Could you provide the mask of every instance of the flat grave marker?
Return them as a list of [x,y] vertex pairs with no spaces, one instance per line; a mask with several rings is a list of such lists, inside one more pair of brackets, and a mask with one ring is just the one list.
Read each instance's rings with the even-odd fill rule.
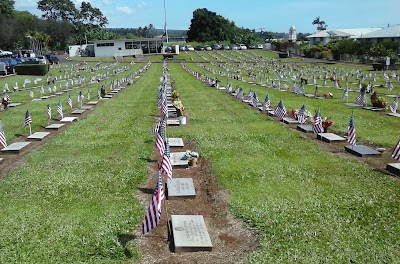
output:
[[388,113],[387,115],[396,117],[400,117],[400,113]]
[[0,158],[0,165],[3,161],[3,158]]
[[178,126],[180,125],[180,121],[177,119],[167,119],[167,125],[172,126]]
[[55,95],[63,95],[64,92],[56,92]]
[[283,122],[286,124],[298,124],[298,121],[296,119],[289,117],[285,117],[282,119],[282,123]]
[[41,101],[43,99],[39,98],[35,98],[30,101]]
[[83,109],[77,109],[75,110],[74,110],[70,113],[73,114],[79,114],[79,115],[85,112],[87,110]]
[[356,145],[354,146],[350,145],[346,145],[348,146],[345,146],[345,150],[350,153],[354,155],[359,157],[370,156],[380,156],[383,154],[371,148],[364,145]]
[[98,103],[98,101],[90,101],[86,104],[91,105],[97,105]]
[[193,180],[192,178],[174,178],[172,179],[167,181],[167,190],[168,198],[169,200],[176,199],[193,199],[196,197],[196,193],[194,185]]
[[298,125],[297,128],[297,130],[299,130],[306,133],[313,133],[313,125],[307,125],[301,124],[303,125]]
[[49,132],[36,132],[27,137],[28,140],[37,140],[41,141],[42,140],[51,133]]
[[47,126],[44,128],[47,129],[57,130],[66,124],[51,124]]
[[107,94],[102,98],[109,99],[113,98],[113,94],[109,94],[111,93]]
[[41,99],[46,99],[50,98],[50,96],[42,96]]
[[94,107],[91,105],[85,105],[80,108],[83,110],[90,110]]
[[318,133],[317,136],[317,138],[325,142],[329,143],[336,142],[345,141],[345,138],[344,138],[333,133]]
[[304,96],[309,98],[313,98],[316,96],[313,94],[304,94]]
[[343,103],[346,105],[352,107],[363,107],[361,105],[354,103]]
[[70,123],[78,121],[78,117],[65,117],[61,119],[60,122],[63,123]]
[[189,162],[189,160],[187,159],[183,159],[184,155],[185,157],[186,152],[171,152],[170,154],[171,166],[183,166],[187,167]]
[[212,244],[204,219],[202,215],[171,215],[171,220],[172,230],[174,242],[174,252],[177,253],[185,252],[208,251],[212,251]]
[[10,107],[15,107],[21,105],[21,103],[11,103],[7,106]]
[[2,149],[1,150],[2,153],[9,154],[16,154],[20,153],[20,151],[31,143],[32,142],[15,142]]
[[184,143],[182,138],[168,138],[167,141],[168,139],[168,143],[170,147],[184,147]]
[[398,176],[400,176],[400,163],[388,163],[386,166],[386,170],[387,170],[392,173]]

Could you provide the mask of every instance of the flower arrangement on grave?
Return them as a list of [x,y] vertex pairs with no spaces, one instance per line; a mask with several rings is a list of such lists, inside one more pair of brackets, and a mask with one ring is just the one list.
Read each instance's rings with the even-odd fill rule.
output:
[[383,108],[386,109],[388,104],[382,97],[377,95],[376,91],[374,91],[371,96],[370,100],[373,107]]
[[327,132],[327,129],[335,123],[331,120],[331,117],[323,117],[322,120],[322,127],[324,128],[324,132]]
[[187,160],[193,159],[197,159],[199,157],[199,153],[189,150],[187,150],[183,156],[182,159],[189,159]]
[[[313,116],[310,111],[306,110],[304,110],[304,116],[306,120],[310,120],[312,119],[313,121]],[[291,111],[291,115],[297,120],[298,120],[298,114],[300,110],[301,109],[292,109]]]
[[329,93],[327,92],[323,94],[323,97],[326,99],[333,99],[333,93]]
[[179,97],[180,97],[180,93],[178,91],[174,90],[171,94],[172,98],[172,103],[177,110],[177,115],[178,117],[183,115],[184,110],[185,110],[183,105]]

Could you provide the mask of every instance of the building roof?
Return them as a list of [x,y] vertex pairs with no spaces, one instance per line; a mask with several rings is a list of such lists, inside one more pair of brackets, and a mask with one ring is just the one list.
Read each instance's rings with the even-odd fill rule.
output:
[[165,42],[166,40],[166,38],[136,38],[134,39],[122,39],[104,40],[93,40],[94,43],[108,43],[117,41],[134,42],[143,41],[141,42],[147,41],[154,42],[156,41],[161,42]]
[[310,35],[305,38],[316,38],[331,37],[335,36],[336,37],[347,37],[358,38],[359,36],[363,36],[366,34],[380,30],[382,28],[358,28],[354,29],[341,29],[327,30],[323,30],[311,35]]
[[387,38],[400,37],[400,25],[396,25],[394,26],[385,28],[360,36],[362,38]]

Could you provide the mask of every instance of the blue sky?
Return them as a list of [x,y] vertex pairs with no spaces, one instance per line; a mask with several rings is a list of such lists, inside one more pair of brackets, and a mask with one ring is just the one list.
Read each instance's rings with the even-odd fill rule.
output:
[[[277,32],[287,32],[291,25],[295,26],[298,32],[311,33],[316,32],[316,26],[311,24],[315,17],[319,16],[328,25],[328,29],[341,29],[368,27],[385,27],[389,24],[391,25],[400,24],[400,16],[395,14],[400,11],[400,0],[321,0],[280,0],[276,1],[262,0],[184,0],[165,0],[167,13],[167,27],[173,29],[188,29],[193,15],[193,11],[199,8],[205,8],[235,22],[236,26],[252,29]],[[99,8],[108,19],[109,23],[107,27],[137,28],[152,24],[157,28],[164,28],[164,0],[86,0],[95,7]],[[15,0],[15,10],[26,10],[41,17],[41,13],[37,9],[37,0]],[[71,0],[79,6],[81,0]]]

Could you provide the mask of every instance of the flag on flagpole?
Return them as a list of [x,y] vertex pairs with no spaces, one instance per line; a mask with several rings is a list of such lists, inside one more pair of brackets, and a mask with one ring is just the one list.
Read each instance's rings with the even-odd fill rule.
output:
[[24,127],[28,125],[30,126],[32,122],[31,116],[30,115],[29,110],[27,110],[25,116],[24,123]]
[[89,102],[90,98],[90,93],[88,88],[87,95],[87,99]]
[[400,160],[400,141],[399,141],[396,146],[391,156],[393,158],[397,160]]
[[365,91],[362,91],[358,97],[357,97],[355,101],[356,101],[356,103],[362,106],[366,103],[365,102],[366,96]]
[[268,94],[267,94],[264,100],[263,107],[263,111],[265,111],[269,110],[270,106],[270,102]]
[[40,92],[42,94],[44,94],[44,89],[43,85],[41,85]]
[[316,133],[322,133],[324,130],[322,124],[322,120],[320,112],[320,109],[318,108],[317,112],[314,118],[315,119],[313,127],[313,132]]
[[47,107],[47,115],[49,120],[51,120],[52,112],[50,104],[48,104]]
[[356,145],[356,136],[355,132],[354,119],[353,114],[352,114],[349,121],[347,132],[347,142],[352,145]]
[[146,234],[156,227],[159,223],[161,218],[161,208],[162,202],[165,198],[164,193],[164,189],[162,185],[162,181],[160,171],[158,175],[159,175],[157,183],[156,188],[155,194],[153,194],[152,199],[147,209],[144,219],[142,223],[142,235]]
[[82,91],[80,91],[78,96],[77,99],[78,103],[81,104],[82,104],[82,102],[84,98]]
[[396,113],[397,112],[398,104],[398,97],[396,96],[394,100],[390,106],[389,107],[389,108],[392,113]]
[[306,122],[305,115],[305,105],[303,104],[301,108],[298,111],[297,116],[296,114],[296,119],[297,119],[299,124],[304,124]]
[[63,113],[61,100],[60,98],[57,106],[57,111],[59,114],[62,120],[63,116]]
[[251,100],[251,104],[255,107],[257,107],[259,101],[257,96],[255,92],[253,92]]
[[159,133],[157,133],[156,136],[156,146],[161,156],[162,155],[163,155],[165,151],[165,143],[163,138],[161,134]]
[[348,88],[347,87],[344,91],[343,95],[342,95],[341,99],[345,99],[348,98],[349,92]]
[[164,153],[162,161],[160,170],[163,172],[168,179],[172,179],[172,167],[170,159],[166,154],[167,153]]
[[274,112],[274,115],[279,119],[277,120],[282,120],[285,115],[286,115],[286,110],[284,105],[283,104],[282,100],[281,100],[276,108]]
[[0,144],[3,148],[7,147],[6,139],[3,127],[1,121],[0,122]]
[[32,90],[32,88],[29,92],[29,94],[30,98],[34,98],[34,94]]
[[72,100],[70,94],[69,95],[67,100],[67,104],[70,108],[74,107],[72,105]]

